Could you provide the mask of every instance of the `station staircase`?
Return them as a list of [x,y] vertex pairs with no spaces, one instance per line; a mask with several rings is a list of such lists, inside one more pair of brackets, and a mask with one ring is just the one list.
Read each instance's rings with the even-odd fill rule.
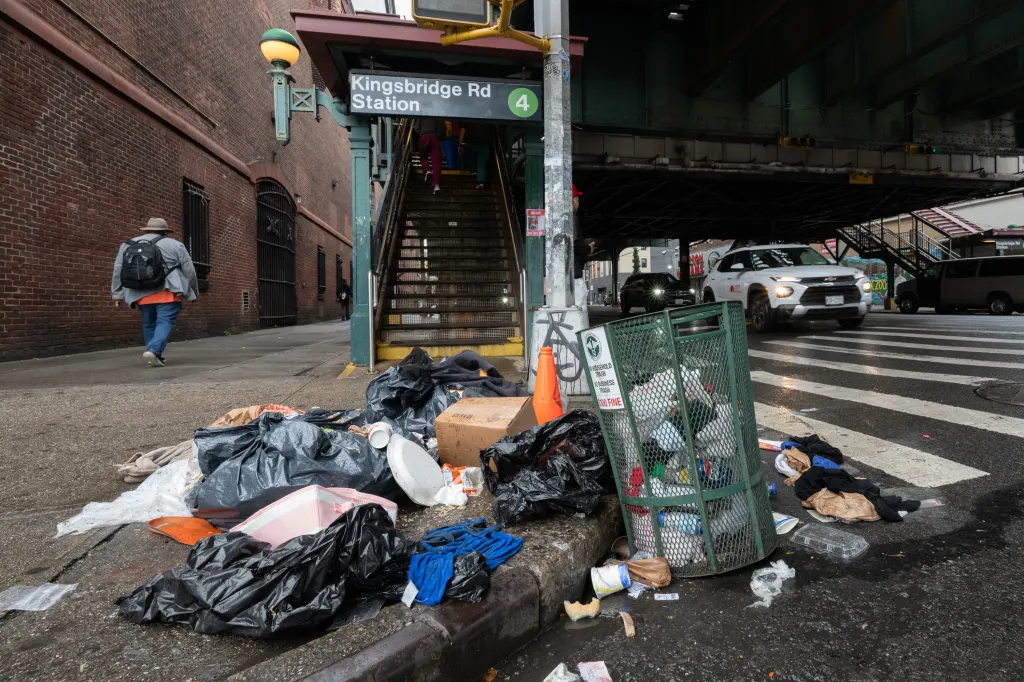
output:
[[869,259],[876,258],[887,262],[894,262],[917,278],[933,263],[960,258],[947,245],[925,233],[925,225],[931,226],[941,233],[946,234],[938,227],[914,214],[911,221],[911,230],[900,232],[887,227],[881,219],[855,225],[839,228],[836,232],[836,236],[848,244],[864,258]]
[[469,171],[443,168],[440,194],[434,194],[424,175],[413,147],[410,121],[404,121],[397,127],[393,169],[386,185],[373,228],[376,288],[374,317],[377,360],[400,360],[418,345],[437,359],[469,348],[485,356],[522,356],[524,331],[521,287],[523,246],[503,150],[495,133],[487,188],[477,189],[475,175]]

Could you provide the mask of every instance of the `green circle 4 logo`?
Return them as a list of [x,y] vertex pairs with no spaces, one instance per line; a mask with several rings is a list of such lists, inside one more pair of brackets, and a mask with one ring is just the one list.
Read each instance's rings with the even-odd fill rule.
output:
[[600,356],[602,352],[601,344],[598,338],[593,335],[588,335],[585,341],[586,350],[588,354],[593,360],[597,360]]
[[535,92],[527,88],[517,88],[511,92],[508,98],[508,105],[512,113],[521,118],[527,118],[533,116],[537,111],[539,107],[539,100]]

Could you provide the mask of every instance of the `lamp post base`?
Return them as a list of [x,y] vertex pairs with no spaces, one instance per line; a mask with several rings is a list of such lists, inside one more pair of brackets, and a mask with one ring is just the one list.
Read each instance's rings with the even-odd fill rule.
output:
[[545,306],[535,312],[531,329],[529,389],[532,394],[535,385],[539,352],[540,348],[547,346],[552,348],[560,390],[563,396],[571,395],[578,396],[589,395],[589,386],[583,371],[583,365],[576,333],[588,327],[586,310],[575,306],[558,308]]

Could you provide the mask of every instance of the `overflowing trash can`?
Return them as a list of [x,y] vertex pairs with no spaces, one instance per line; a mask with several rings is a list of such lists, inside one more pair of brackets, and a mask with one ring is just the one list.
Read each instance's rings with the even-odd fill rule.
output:
[[693,306],[619,320],[578,332],[578,340],[592,394],[611,459],[632,555],[640,550],[668,560],[674,576],[702,576],[727,572],[762,560],[776,548],[777,538],[761,463],[748,361],[744,312],[738,301]]

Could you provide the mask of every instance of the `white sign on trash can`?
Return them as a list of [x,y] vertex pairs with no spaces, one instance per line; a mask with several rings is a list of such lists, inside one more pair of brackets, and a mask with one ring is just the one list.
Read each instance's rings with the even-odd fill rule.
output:
[[586,361],[599,407],[605,410],[615,410],[624,409],[620,388],[612,361],[606,331],[602,326],[582,332],[582,337],[584,348],[582,354]]

